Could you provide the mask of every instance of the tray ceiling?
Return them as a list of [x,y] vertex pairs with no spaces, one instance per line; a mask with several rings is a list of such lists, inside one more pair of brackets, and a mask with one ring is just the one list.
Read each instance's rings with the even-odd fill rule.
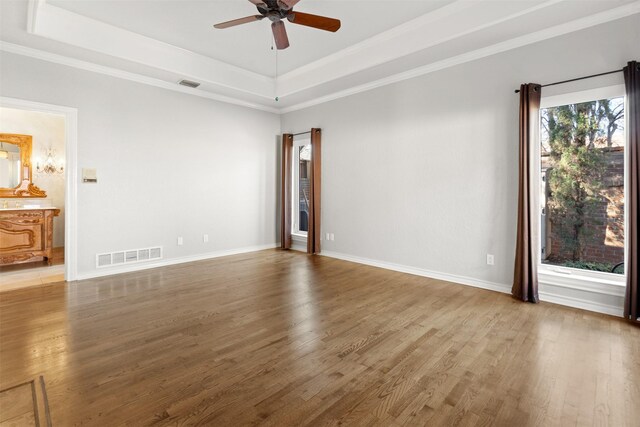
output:
[[[272,50],[269,23],[261,21],[225,30],[212,29],[214,23],[254,14],[256,8],[247,0],[174,0],[152,1],[129,0],[0,0],[0,49],[196,95],[275,112],[286,112],[422,74],[434,71],[632,15],[640,23],[640,0],[395,0],[389,1],[337,0],[301,0],[296,10],[342,19],[342,28],[336,34],[287,24],[291,48],[276,53]],[[184,88],[176,84],[181,78],[202,82],[198,89]]]
[[[275,52],[271,50],[272,40],[270,22],[262,21],[223,30],[215,30],[212,25],[219,22],[256,14],[256,7],[247,0],[216,0],[212,1],[192,0],[164,1],[114,0],[49,0],[50,4],[111,25],[124,29],[267,76],[275,76]],[[291,45],[289,49],[278,52],[278,72],[282,74],[338,51],[454,1],[452,0],[427,1],[403,0],[381,1],[369,0],[333,1],[303,0],[294,8],[303,12],[339,18],[342,23],[341,29],[335,34],[286,23]]]

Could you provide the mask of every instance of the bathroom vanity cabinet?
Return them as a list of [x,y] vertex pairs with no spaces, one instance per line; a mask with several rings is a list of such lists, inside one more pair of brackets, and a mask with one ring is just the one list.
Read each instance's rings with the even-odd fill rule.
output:
[[52,261],[53,237],[53,218],[59,215],[60,210],[52,207],[44,207],[42,208],[28,208],[0,209],[0,265],[4,265],[35,261],[47,260],[50,266]]

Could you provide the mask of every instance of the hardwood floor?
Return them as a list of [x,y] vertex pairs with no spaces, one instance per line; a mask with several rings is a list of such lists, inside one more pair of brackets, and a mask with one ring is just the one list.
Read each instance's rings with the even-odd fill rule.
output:
[[545,303],[537,305],[519,303],[507,295],[317,256],[271,250],[73,283],[17,290],[0,294],[0,390],[44,376],[53,426],[92,425],[274,425],[410,425],[547,426],[588,425],[637,426],[640,419],[640,330],[619,319]]
[[6,427],[13,426],[21,427],[28,426],[49,426],[51,423],[44,382],[44,379],[41,377],[0,391],[0,426]]

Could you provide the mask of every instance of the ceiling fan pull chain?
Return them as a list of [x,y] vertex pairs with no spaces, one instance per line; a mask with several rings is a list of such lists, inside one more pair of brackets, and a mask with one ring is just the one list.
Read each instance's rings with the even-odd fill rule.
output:
[[276,49],[275,52],[275,94],[276,92],[275,101],[277,102],[279,101],[279,97],[277,96],[278,92],[278,49]]

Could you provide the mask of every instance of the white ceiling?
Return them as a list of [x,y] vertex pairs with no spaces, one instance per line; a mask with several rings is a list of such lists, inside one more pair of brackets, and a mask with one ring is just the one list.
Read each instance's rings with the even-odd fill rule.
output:
[[[158,1],[142,0],[49,0],[50,4],[102,22],[171,44],[264,75],[275,76],[275,52],[271,50],[272,38],[270,23],[265,20],[223,30],[216,30],[212,26],[216,23],[257,14],[256,7],[247,0],[162,0]],[[452,2],[454,0],[366,0],[349,0],[333,1],[301,0],[294,10],[341,19],[342,27],[336,34],[288,23],[286,25],[291,45],[288,49],[278,52],[278,72],[282,74],[335,52]]]
[[[296,10],[339,18],[343,26],[336,34],[286,23],[292,47],[277,54],[278,73],[275,77],[276,55],[272,49],[269,22],[261,21],[221,31],[211,27],[215,23],[254,14],[256,9],[246,0],[0,0],[0,50],[16,53],[201,96],[274,112],[286,112],[448,67],[631,15],[640,24],[640,0],[327,0],[301,0]],[[178,86],[176,82],[184,78],[202,82],[196,90]]]

